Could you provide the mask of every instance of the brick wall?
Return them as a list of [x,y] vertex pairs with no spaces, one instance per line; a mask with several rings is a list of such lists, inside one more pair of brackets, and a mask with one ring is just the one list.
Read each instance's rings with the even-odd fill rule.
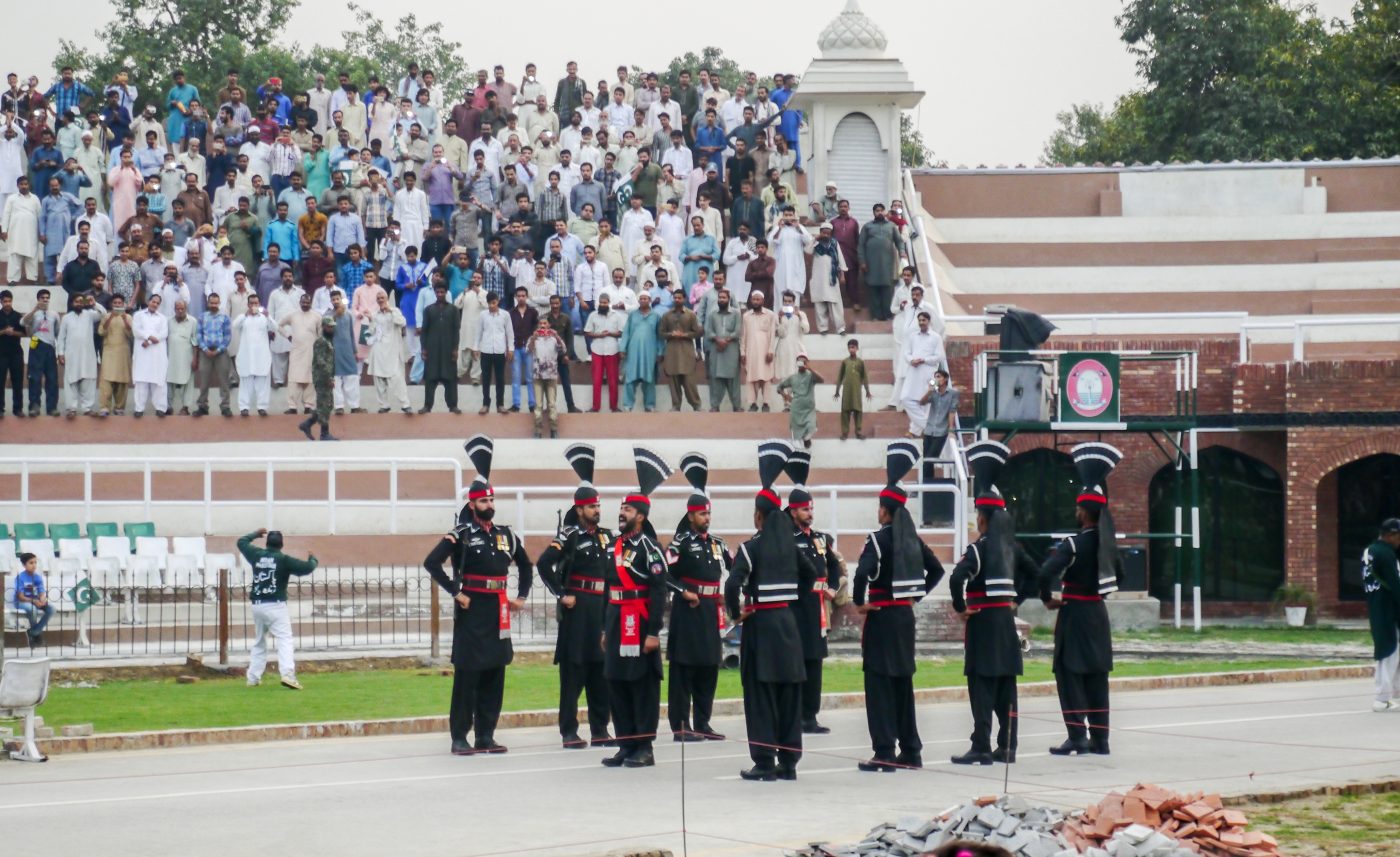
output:
[[[1283,418],[1325,414],[1388,415],[1400,412],[1400,360],[1355,360],[1281,364],[1238,364],[1238,340],[1224,337],[1193,340],[1128,337],[1056,338],[1050,344],[1061,350],[1197,350],[1199,354],[1198,411],[1201,416],[1278,414]],[[1347,617],[1365,613],[1363,605],[1337,601],[1337,467],[1380,452],[1400,453],[1400,428],[1369,425],[1277,426],[1266,429],[1200,432],[1199,447],[1227,446],[1264,462],[1278,471],[1285,484],[1285,579],[1316,589],[1322,614]],[[1109,434],[1102,437],[1122,449],[1126,458],[1113,478],[1115,512],[1122,531],[1147,530],[1149,486],[1154,475],[1171,460],[1145,434]],[[1169,362],[1157,364],[1127,364],[1122,380],[1124,415],[1169,413],[1174,380]],[[953,342],[949,354],[956,384],[968,389],[975,354],[998,345],[990,336]],[[1018,434],[1011,444],[1014,454],[1052,445],[1066,451],[1075,443],[1099,438],[1092,433],[1076,434]],[[1268,604],[1217,604],[1207,610],[1208,615],[1247,615],[1273,609]],[[971,425],[976,405],[970,395],[961,403],[964,425]]]

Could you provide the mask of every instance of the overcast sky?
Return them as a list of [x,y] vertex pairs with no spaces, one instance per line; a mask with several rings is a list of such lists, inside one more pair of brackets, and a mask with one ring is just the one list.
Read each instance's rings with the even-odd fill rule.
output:
[[[1122,0],[860,0],[862,8],[889,37],[889,54],[903,59],[916,85],[927,93],[916,113],[918,124],[937,156],[954,165],[1034,164],[1055,124],[1055,114],[1074,102],[1110,103],[1136,85],[1136,71],[1113,22]],[[607,1],[581,5],[574,0],[533,0],[526,15],[500,16],[507,6],[489,4],[491,23],[507,20],[515,38],[480,39],[471,28],[480,4],[418,4],[421,19],[440,18],[474,67],[504,64],[509,78],[517,81],[527,61],[536,61],[545,80],[562,76],[564,57],[577,59],[587,80],[610,79],[619,61],[648,68],[662,66],[678,53],[714,44],[745,67],[766,75],[781,69],[801,74],[814,56],[818,34],[843,6],[845,0],[804,0],[784,6],[804,13],[777,15],[780,5],[742,0],[710,0],[693,8],[705,9],[704,24],[688,27],[675,12],[674,0],[657,0],[654,7],[664,11],[664,26],[633,11],[650,4],[619,2],[612,27],[595,38],[580,38],[586,23],[579,10],[609,8]],[[44,4],[7,4],[6,23],[14,37],[4,46],[6,69],[47,79],[60,36],[67,35],[85,46],[96,47],[93,32],[112,15],[110,0],[67,0],[61,18],[74,32],[63,34]],[[302,0],[284,40],[308,44],[337,42],[341,31],[355,24],[343,0]],[[1347,15],[1353,0],[1316,0],[1323,16]],[[394,9],[395,5],[369,2],[369,8]],[[730,26],[730,19],[746,18],[748,26]]]

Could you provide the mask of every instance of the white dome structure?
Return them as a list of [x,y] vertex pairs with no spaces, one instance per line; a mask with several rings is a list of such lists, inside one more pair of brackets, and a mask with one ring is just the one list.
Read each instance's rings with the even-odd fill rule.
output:
[[887,46],[887,39],[880,27],[860,10],[857,0],[849,0],[841,14],[831,21],[819,36],[818,45],[823,57],[881,57]]
[[805,122],[802,147],[809,199],[816,199],[828,181],[836,182],[838,195],[851,201],[853,215],[862,222],[870,217],[870,206],[877,202],[886,204],[900,193],[900,116],[917,105],[925,94],[916,88],[901,60],[886,55],[888,39],[880,26],[862,12],[856,0],[846,0],[844,8],[822,31],[818,39],[820,54],[808,67],[787,107],[803,110]]

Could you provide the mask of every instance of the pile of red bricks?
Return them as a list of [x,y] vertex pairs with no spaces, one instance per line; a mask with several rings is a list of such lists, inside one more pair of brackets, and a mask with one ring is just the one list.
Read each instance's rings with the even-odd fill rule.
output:
[[1061,834],[1068,844],[1082,852],[1095,848],[1104,848],[1115,855],[1119,852],[1106,846],[1119,840],[1142,841],[1144,833],[1176,840],[1176,846],[1207,857],[1278,857],[1277,840],[1265,833],[1247,830],[1248,820],[1244,813],[1224,808],[1220,795],[1199,793],[1181,794],[1149,784],[1139,784],[1125,794],[1111,792],[1101,801],[1065,822]]

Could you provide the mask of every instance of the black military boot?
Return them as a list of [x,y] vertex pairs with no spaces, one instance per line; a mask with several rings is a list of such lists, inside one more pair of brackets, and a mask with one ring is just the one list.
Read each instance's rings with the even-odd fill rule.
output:
[[858,770],[865,772],[894,772],[898,770],[896,760],[888,757],[875,756],[868,760],[857,764]]
[[978,751],[974,749],[970,749],[967,753],[960,755],[952,756],[950,760],[952,764],[959,765],[992,765],[994,761],[992,754],[986,751]]
[[1013,764],[1016,760],[1016,751],[1013,749],[1008,749],[1004,747],[998,747],[991,753],[993,761],[1006,764]]
[[298,424],[298,427],[307,438],[309,440],[315,440],[311,432],[311,428],[316,424],[317,420],[314,414]]
[[323,423],[321,426],[320,439],[322,441],[338,441],[339,439],[331,434],[328,425]]
[[1049,754],[1057,756],[1080,755],[1089,753],[1091,748],[1089,740],[1082,738],[1070,738],[1060,744],[1049,748]]
[[740,775],[743,780],[750,781],[771,782],[777,779],[778,771],[776,767],[771,765],[760,765],[756,764],[748,769],[741,770]]

